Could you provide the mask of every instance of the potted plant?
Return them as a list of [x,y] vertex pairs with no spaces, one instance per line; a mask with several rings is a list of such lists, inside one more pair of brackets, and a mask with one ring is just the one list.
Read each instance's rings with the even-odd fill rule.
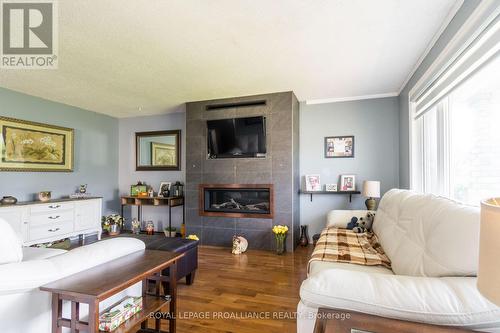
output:
[[166,237],[176,237],[176,230],[178,230],[174,227],[168,227],[164,228],[164,233]]
[[124,218],[121,215],[117,214],[110,214],[112,215],[103,216],[102,219],[102,229],[106,231],[107,231],[110,236],[114,236],[119,234],[124,222]]
[[272,230],[275,236],[276,242],[276,253],[279,255],[285,254],[284,253],[286,249],[286,238],[288,230],[288,226],[277,225],[272,228]]

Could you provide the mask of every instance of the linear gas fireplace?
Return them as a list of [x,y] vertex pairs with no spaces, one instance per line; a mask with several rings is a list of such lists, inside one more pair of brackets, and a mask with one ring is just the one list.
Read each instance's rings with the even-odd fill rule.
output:
[[203,216],[219,216],[248,218],[273,218],[273,186],[270,184],[199,184],[199,213]]

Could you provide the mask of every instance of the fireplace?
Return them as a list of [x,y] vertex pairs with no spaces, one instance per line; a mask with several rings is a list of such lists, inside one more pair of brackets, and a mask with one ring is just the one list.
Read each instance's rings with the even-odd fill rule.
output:
[[270,184],[199,184],[199,213],[203,216],[218,216],[248,218],[273,218],[273,186]]

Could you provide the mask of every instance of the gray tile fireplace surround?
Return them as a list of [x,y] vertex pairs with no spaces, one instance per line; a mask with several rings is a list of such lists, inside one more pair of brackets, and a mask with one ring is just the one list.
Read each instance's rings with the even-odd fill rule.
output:
[[[274,238],[271,232],[272,225],[283,224],[289,227],[289,233],[287,241],[287,250],[292,252],[298,242],[300,230],[299,215],[300,217],[298,192],[300,186],[299,163],[299,104],[293,92],[268,94],[186,103],[186,228],[188,234],[198,234],[203,245],[231,246],[233,235],[241,235],[249,240],[249,248],[270,250],[274,248]],[[256,218],[209,217],[199,215],[199,184],[274,184],[274,219]],[[266,116],[267,154],[265,158],[241,158],[207,159],[206,120],[254,116]],[[207,111],[207,106],[231,103],[258,101],[266,100],[266,105],[227,108]]]

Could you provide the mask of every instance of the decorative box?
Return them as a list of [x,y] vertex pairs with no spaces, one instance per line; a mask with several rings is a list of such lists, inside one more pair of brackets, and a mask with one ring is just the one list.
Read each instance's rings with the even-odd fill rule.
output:
[[99,330],[109,332],[114,330],[131,317],[142,310],[143,306],[142,297],[126,297],[119,302],[108,309],[99,316]]

